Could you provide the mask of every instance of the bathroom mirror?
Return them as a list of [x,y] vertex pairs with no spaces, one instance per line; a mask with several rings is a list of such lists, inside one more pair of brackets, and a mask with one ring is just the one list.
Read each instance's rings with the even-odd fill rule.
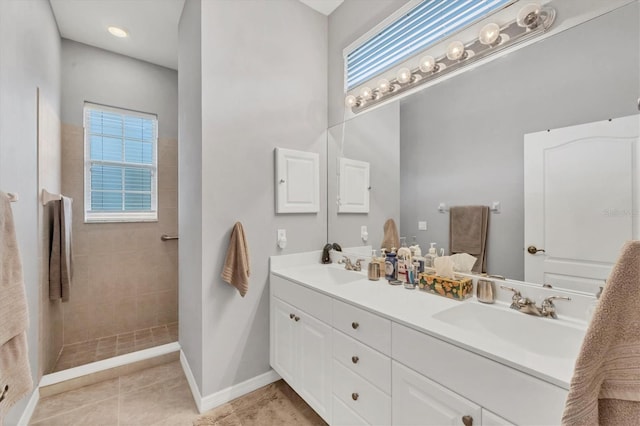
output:
[[[382,238],[382,226],[387,217],[398,220],[400,234],[410,243],[415,235],[424,252],[432,241],[448,252],[449,215],[438,211],[438,205],[490,205],[500,201],[500,212],[490,214],[487,272],[523,281],[526,244],[524,240],[524,136],[530,133],[637,114],[637,102],[640,86],[639,5],[635,2],[443,81],[403,99],[357,115],[345,122],[330,128],[328,134],[328,239],[346,247],[370,244],[378,249]],[[339,215],[336,210],[336,159],[341,156],[371,162],[371,210],[369,214]],[[368,226],[368,242],[359,237],[362,225]],[[419,230],[418,222],[426,222],[426,230]],[[592,293],[592,287],[584,287],[586,292]]]

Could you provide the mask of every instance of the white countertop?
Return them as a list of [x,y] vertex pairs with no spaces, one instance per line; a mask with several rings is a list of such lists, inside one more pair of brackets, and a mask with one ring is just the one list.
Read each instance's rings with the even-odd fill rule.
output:
[[[579,340],[569,354],[560,354],[556,352],[556,356],[544,356],[544,346],[538,354],[520,347],[516,343],[497,338],[489,332],[468,329],[449,324],[433,317],[434,315],[461,304],[477,304],[503,310],[505,315],[514,315],[521,316],[513,319],[525,325],[521,331],[520,340],[528,338],[529,333],[534,340],[536,334],[534,328],[544,321],[562,321],[561,326],[572,328],[572,332],[581,338],[586,330],[586,322],[562,318],[557,320],[530,316],[510,309],[507,303],[498,301],[492,305],[483,305],[474,298],[463,301],[457,301],[418,290],[407,290],[401,285],[391,287],[383,277],[378,281],[367,280],[366,272],[351,272],[362,276],[358,280],[344,284],[336,284],[309,279],[310,268],[344,268],[341,264],[319,265],[316,259],[313,264],[305,264],[299,256],[297,262],[283,262],[272,257],[271,273],[317,291],[376,313],[391,320],[450,343],[568,390],[579,348]],[[543,337],[535,344],[551,346],[555,343]],[[548,328],[550,324],[542,325]]]

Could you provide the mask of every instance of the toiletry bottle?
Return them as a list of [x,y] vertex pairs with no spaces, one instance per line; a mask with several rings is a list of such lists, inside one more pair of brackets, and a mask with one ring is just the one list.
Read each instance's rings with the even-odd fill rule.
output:
[[[419,281],[419,275],[421,271],[421,266],[420,259],[419,257],[415,257],[413,261],[413,283],[418,285]],[[424,263],[424,259],[422,262],[422,269],[424,264]]]
[[436,242],[432,242],[429,250],[427,255],[425,255],[425,268],[434,268],[434,260],[437,256],[437,252],[435,246]]
[[385,269],[385,278],[388,280],[395,280],[396,278],[397,257],[396,253],[393,251],[386,254]]

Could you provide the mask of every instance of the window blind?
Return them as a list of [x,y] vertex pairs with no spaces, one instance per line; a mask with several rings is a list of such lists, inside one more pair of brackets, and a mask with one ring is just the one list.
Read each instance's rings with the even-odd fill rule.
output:
[[85,104],[85,117],[86,163],[86,218],[94,217],[98,220],[118,219],[122,220],[137,213],[144,213],[138,218],[147,219],[156,219],[157,157],[157,118],[153,115],[134,112],[89,104]]
[[514,2],[516,0],[425,0],[377,34],[351,52],[347,54],[346,60],[347,90],[351,89],[392,67],[402,61],[475,22],[492,12]]

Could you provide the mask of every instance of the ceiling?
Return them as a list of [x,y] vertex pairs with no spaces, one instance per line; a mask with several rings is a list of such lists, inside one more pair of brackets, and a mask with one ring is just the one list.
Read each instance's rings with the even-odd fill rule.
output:
[[[185,0],[49,0],[62,37],[173,69],[178,69],[178,25]],[[300,0],[301,2],[327,16],[336,9],[344,0]],[[116,26],[127,30],[130,37],[120,38],[112,36],[106,29],[110,26]]]

